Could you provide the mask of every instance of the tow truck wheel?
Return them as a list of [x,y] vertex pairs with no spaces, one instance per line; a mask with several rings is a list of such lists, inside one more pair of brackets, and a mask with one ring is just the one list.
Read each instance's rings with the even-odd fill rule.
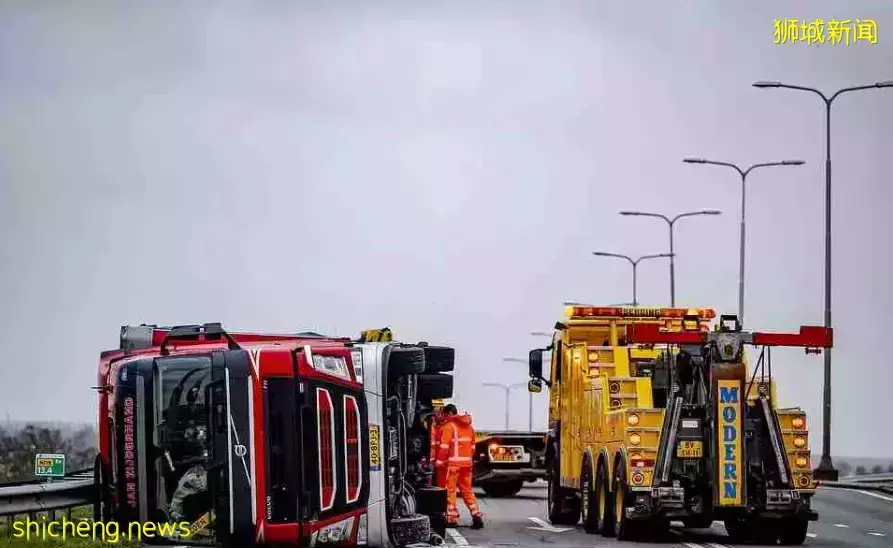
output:
[[809,521],[791,518],[789,519],[783,519],[778,526],[778,534],[781,545],[802,545],[806,539]]
[[652,523],[643,521],[636,521],[628,519],[626,515],[625,509],[628,504],[630,496],[625,474],[625,463],[621,461],[617,466],[614,496],[615,532],[617,539],[622,541],[641,540],[650,535],[645,534],[649,532],[647,528]]
[[575,496],[572,501],[566,495],[565,490],[558,484],[559,478],[557,471],[557,467],[553,465],[548,478],[548,513],[551,524],[556,525],[575,525],[579,522],[580,516],[580,510],[578,502]]
[[613,498],[608,487],[609,485],[606,468],[603,462],[598,465],[595,481],[595,494],[594,498],[596,502],[595,506],[596,510],[595,514],[597,519],[596,530],[604,537],[612,537],[615,532],[615,519]]
[[593,478],[591,462],[587,459],[584,463],[582,470],[581,487],[580,497],[581,503],[581,517],[584,529],[586,533],[593,534],[599,532],[598,525],[598,521],[599,511]]

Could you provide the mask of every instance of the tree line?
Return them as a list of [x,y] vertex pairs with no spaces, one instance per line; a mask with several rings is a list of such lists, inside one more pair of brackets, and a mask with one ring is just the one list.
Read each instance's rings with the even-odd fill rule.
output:
[[34,472],[35,455],[39,453],[57,453],[66,455],[66,472],[92,467],[96,453],[96,437],[94,427],[86,425],[76,429],[63,430],[59,428],[34,424],[27,424],[18,428],[0,425],[0,484],[36,479]]

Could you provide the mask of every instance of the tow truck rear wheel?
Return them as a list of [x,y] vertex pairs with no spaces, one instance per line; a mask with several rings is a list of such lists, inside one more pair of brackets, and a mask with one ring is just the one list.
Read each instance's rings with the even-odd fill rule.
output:
[[631,493],[626,478],[626,465],[621,460],[616,466],[614,498],[615,534],[618,540],[625,541],[644,541],[658,538],[662,536],[663,532],[669,529],[669,521],[657,519],[645,520],[631,520],[626,515],[625,509],[632,501]]
[[550,471],[548,479],[548,513],[551,524],[556,525],[576,525],[580,519],[580,508],[579,501],[573,496],[568,496],[567,490],[563,488],[559,485],[559,476],[557,472],[557,466],[553,465]]
[[596,502],[596,530],[604,537],[612,537],[615,533],[615,519],[613,499],[609,487],[609,483],[606,466],[604,462],[600,462],[597,468],[597,472],[595,478],[595,493],[594,498]]
[[778,525],[778,535],[781,545],[802,545],[805,541],[807,535],[808,525],[808,521],[794,518],[787,518],[782,520]]
[[580,500],[581,500],[581,517],[584,529],[586,533],[593,534],[599,532],[598,523],[599,509],[591,463],[590,459],[585,459],[582,470]]

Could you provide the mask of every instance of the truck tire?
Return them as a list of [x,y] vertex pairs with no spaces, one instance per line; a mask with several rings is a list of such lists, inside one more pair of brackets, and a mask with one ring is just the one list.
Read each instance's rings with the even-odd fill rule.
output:
[[424,373],[417,376],[417,397],[421,400],[448,399],[452,397],[454,386],[454,378],[450,375],[439,373]]
[[794,518],[782,519],[778,527],[778,535],[781,545],[802,545],[805,541],[807,535],[808,525],[808,521]]
[[580,507],[576,498],[568,496],[567,490],[561,487],[558,482],[560,477],[558,474],[557,465],[553,465],[548,478],[548,492],[547,496],[548,516],[552,525],[567,525],[574,526],[580,521]]
[[425,543],[429,540],[431,531],[429,517],[421,514],[416,514],[411,516],[392,519],[389,524],[389,527],[393,541],[398,546],[404,546],[416,543]]
[[595,482],[595,496],[597,512],[597,519],[596,530],[604,537],[613,537],[615,532],[615,520],[613,500],[609,487],[609,481],[606,467],[603,461],[598,464]]
[[418,513],[429,516],[430,526],[431,531],[444,538],[446,534],[446,524],[447,496],[446,489],[438,487],[430,487],[416,490],[416,509]]
[[455,349],[450,347],[438,346],[424,346],[425,362],[425,372],[430,373],[445,373],[454,371],[455,363]]
[[584,462],[582,471],[580,501],[581,499],[581,518],[583,525],[584,531],[589,534],[594,534],[599,532],[598,524],[600,511],[598,507],[598,502],[595,483],[595,478],[592,469],[591,461],[587,458]]
[[644,520],[632,520],[627,518],[624,510],[631,500],[631,494],[626,477],[626,466],[622,460],[617,466],[614,495],[615,535],[619,541],[651,541],[663,537],[669,530],[669,521],[665,519],[655,518]]
[[387,365],[388,376],[392,378],[423,373],[425,366],[424,350],[420,348],[407,346],[398,346],[392,348],[389,355]]
[[484,482],[481,487],[487,496],[495,498],[500,498],[513,496],[520,492],[524,484],[523,480],[517,479],[519,480],[515,480],[492,482]]

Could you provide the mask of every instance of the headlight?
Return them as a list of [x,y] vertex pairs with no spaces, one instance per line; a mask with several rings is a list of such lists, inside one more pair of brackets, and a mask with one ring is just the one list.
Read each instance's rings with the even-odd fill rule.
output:
[[329,373],[345,379],[350,379],[345,358],[338,356],[329,356],[314,354],[312,358],[312,364],[315,369]]
[[589,362],[594,362],[598,361],[598,353],[596,352],[589,352],[588,354],[588,358]]
[[796,436],[793,441],[794,446],[797,448],[801,448],[805,447],[806,443],[806,441],[805,437],[801,436]]
[[799,468],[804,468],[808,466],[809,462],[807,458],[800,456],[802,457],[797,457],[795,460],[795,466]]
[[797,429],[802,429],[805,425],[805,421],[804,417],[799,416],[792,418],[792,426]]
[[639,445],[641,441],[641,437],[638,433],[634,433],[630,435],[629,440],[631,445]]
[[634,426],[638,425],[639,421],[639,419],[638,415],[634,414],[630,414],[628,417],[628,423],[630,426]]

